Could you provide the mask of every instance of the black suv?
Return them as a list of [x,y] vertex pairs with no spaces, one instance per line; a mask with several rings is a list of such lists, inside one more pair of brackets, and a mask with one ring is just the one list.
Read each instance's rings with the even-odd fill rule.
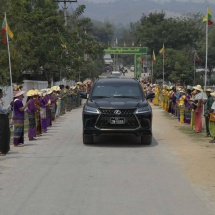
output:
[[138,80],[130,78],[131,79],[123,78],[107,78],[96,80],[92,88],[92,90],[86,103],[83,108],[83,144],[93,144],[93,137],[102,134],[127,134],[129,133],[134,134],[137,136],[141,136],[141,143],[143,144],[150,145],[152,141],[152,110],[147,100],[154,98],[154,93],[151,93],[146,96],[144,94],[141,86]]

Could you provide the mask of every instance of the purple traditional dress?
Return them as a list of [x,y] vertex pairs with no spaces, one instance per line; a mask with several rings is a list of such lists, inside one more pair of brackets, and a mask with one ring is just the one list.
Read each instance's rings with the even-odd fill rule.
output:
[[29,140],[34,139],[35,136],[36,138],[36,118],[35,114],[36,108],[34,101],[34,99],[32,98],[30,98],[30,101],[28,105],[28,111],[27,109],[28,114],[29,124],[28,134]]
[[20,144],[24,144],[24,111],[20,111],[19,109],[23,107],[23,104],[21,100],[17,99],[15,99],[14,102],[14,113],[13,117],[14,127],[14,145],[16,146]]
[[176,99],[175,92],[172,92],[170,99],[171,99],[171,113],[174,115],[176,115]]
[[40,107],[41,124],[42,126],[42,132],[46,132],[45,133],[47,132],[47,127],[46,112],[46,101],[44,97],[40,97],[39,100],[41,106]]
[[184,115],[185,113],[184,123],[190,124],[191,120],[191,111],[192,109],[190,107],[190,103],[188,102],[191,98],[191,95],[189,94],[187,94],[185,100],[185,111]]
[[50,107],[51,103],[51,96],[50,95],[46,95],[45,97],[46,105],[46,115],[47,127],[52,126],[51,109]]

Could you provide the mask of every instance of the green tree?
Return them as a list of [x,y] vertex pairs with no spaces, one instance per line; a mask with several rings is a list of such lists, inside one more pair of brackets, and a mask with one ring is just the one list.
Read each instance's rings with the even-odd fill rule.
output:
[[[180,83],[184,85],[187,85],[193,82],[193,64],[190,63],[188,56],[184,51],[171,49],[166,49],[166,54],[167,52],[164,62],[164,80],[168,82],[175,83],[179,82]],[[163,79],[163,69],[162,71],[163,65],[163,58],[161,54],[159,55],[154,63],[154,67],[153,78],[156,79]]]

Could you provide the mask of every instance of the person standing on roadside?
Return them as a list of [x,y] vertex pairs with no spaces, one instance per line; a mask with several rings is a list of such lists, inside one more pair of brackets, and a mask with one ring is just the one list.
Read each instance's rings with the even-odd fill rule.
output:
[[[215,143],[215,121],[210,121],[210,118],[209,121],[209,131],[210,135],[212,138],[213,139],[208,142],[210,143]],[[215,100],[212,105],[210,110],[210,114],[213,114],[215,111]],[[212,95],[213,101],[215,98],[215,92],[210,93],[211,97]]]
[[37,109],[35,103],[34,99],[35,95],[35,90],[29,90],[27,93],[27,98],[28,106],[27,110],[28,114],[28,118],[29,122],[28,127],[28,135],[29,141],[37,140],[36,139],[36,114],[35,114]]
[[13,118],[14,126],[14,138],[13,142],[15,147],[19,147],[23,145],[21,144],[24,144],[24,111],[28,105],[29,103],[28,101],[24,106],[22,102],[23,100],[25,91],[17,91],[15,95],[14,96],[15,99],[14,100],[13,108],[14,112]]
[[203,98],[201,85],[198,85],[192,88],[196,90],[196,96],[195,94],[194,100],[196,104],[196,109],[194,111],[194,117],[195,127],[195,131],[193,132],[200,133],[202,132],[202,119],[203,103]]
[[5,106],[3,100],[2,102],[3,93],[1,88],[0,90],[0,156],[6,155],[10,149],[10,131],[9,122],[9,118],[8,116],[12,109],[12,102],[11,105]]
[[212,90],[210,89],[206,89],[207,100],[205,104],[205,114],[204,112],[205,119],[206,135],[206,137],[210,137],[209,122],[210,111],[213,103],[214,101],[213,97],[211,96]]

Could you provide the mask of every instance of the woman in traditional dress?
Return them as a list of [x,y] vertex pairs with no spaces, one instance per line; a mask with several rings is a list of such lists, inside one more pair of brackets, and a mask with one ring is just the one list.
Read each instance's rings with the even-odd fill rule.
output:
[[51,107],[50,105],[51,111],[51,120],[54,121],[55,120],[56,112],[56,107],[57,103],[56,105],[57,99],[56,91],[54,89],[53,91],[50,95],[51,99],[50,97],[51,101]]
[[185,100],[186,96],[185,95],[185,91],[182,89],[179,91],[181,95],[178,102],[180,114],[179,121],[180,123],[184,123],[185,108]]
[[47,132],[47,127],[46,112],[46,102],[45,97],[46,93],[44,92],[42,92],[42,94],[40,98],[39,97],[40,107],[40,112],[41,122],[42,132],[45,133]]
[[69,112],[72,110],[71,105],[71,95],[70,86],[67,85],[66,88],[66,94],[65,92],[66,96],[65,94],[66,98],[66,111]]
[[42,134],[42,127],[41,122],[40,107],[41,105],[39,99],[41,95],[41,93],[40,92],[36,92],[36,96],[34,97],[34,101],[36,109],[35,113],[36,121],[36,134],[37,136],[41,136]]
[[171,105],[171,111],[172,115],[174,115],[175,117],[176,113],[176,89],[174,86],[172,89],[171,97],[170,95]]
[[155,96],[155,98],[153,100],[154,105],[157,106],[159,105],[159,90],[158,86],[155,86],[154,90]]
[[189,102],[192,96],[191,95],[191,89],[187,89],[187,92],[185,100],[185,109],[184,118],[185,116],[184,121],[185,122],[183,123],[190,124],[191,120],[191,113],[190,102]]
[[[208,142],[212,143],[215,143],[215,121],[209,121],[209,129],[210,135],[212,138],[213,139]],[[215,101],[214,101],[211,107],[210,112],[211,113],[215,113]],[[214,100],[215,98],[215,92],[213,92],[209,94],[213,97]]]
[[192,130],[194,131],[195,129],[194,112],[195,108],[194,102],[194,98],[196,94],[196,90],[194,89],[192,89],[191,94],[190,102],[191,114],[191,122],[190,122]]
[[29,100],[24,106],[22,102],[24,97],[23,94],[26,92],[24,91],[17,91],[14,97],[14,110],[13,108],[14,113],[13,117],[14,127],[14,146],[17,147],[22,146],[23,143],[24,145],[24,111],[28,105],[29,104]]
[[202,132],[202,119],[203,103],[203,98],[201,85],[198,85],[192,88],[196,90],[196,96],[195,94],[194,100],[196,104],[196,109],[194,110],[194,114],[195,128],[195,132],[198,133]]
[[9,105],[5,106],[3,100],[2,102],[3,93],[1,88],[0,91],[0,126],[0,156],[6,155],[10,149],[10,131],[9,122],[9,118],[8,116],[12,109],[12,103]]
[[57,97],[56,104],[56,111],[55,118],[59,117],[60,113],[61,100],[60,97],[60,87],[57,92],[56,90],[56,99]]
[[60,96],[59,97],[61,101],[60,110],[60,115],[66,114],[65,113],[65,96],[64,89],[64,85],[60,85]]
[[27,92],[28,98],[27,97],[27,102],[29,102],[27,111],[28,113],[29,124],[28,127],[28,135],[29,141],[37,140],[36,139],[36,115],[35,113],[37,108],[36,107],[34,100],[35,92],[34,90],[31,90]]
[[48,89],[46,94],[48,95],[45,96],[46,104],[46,113],[47,127],[52,126],[52,121],[51,106],[51,98],[52,90]]

